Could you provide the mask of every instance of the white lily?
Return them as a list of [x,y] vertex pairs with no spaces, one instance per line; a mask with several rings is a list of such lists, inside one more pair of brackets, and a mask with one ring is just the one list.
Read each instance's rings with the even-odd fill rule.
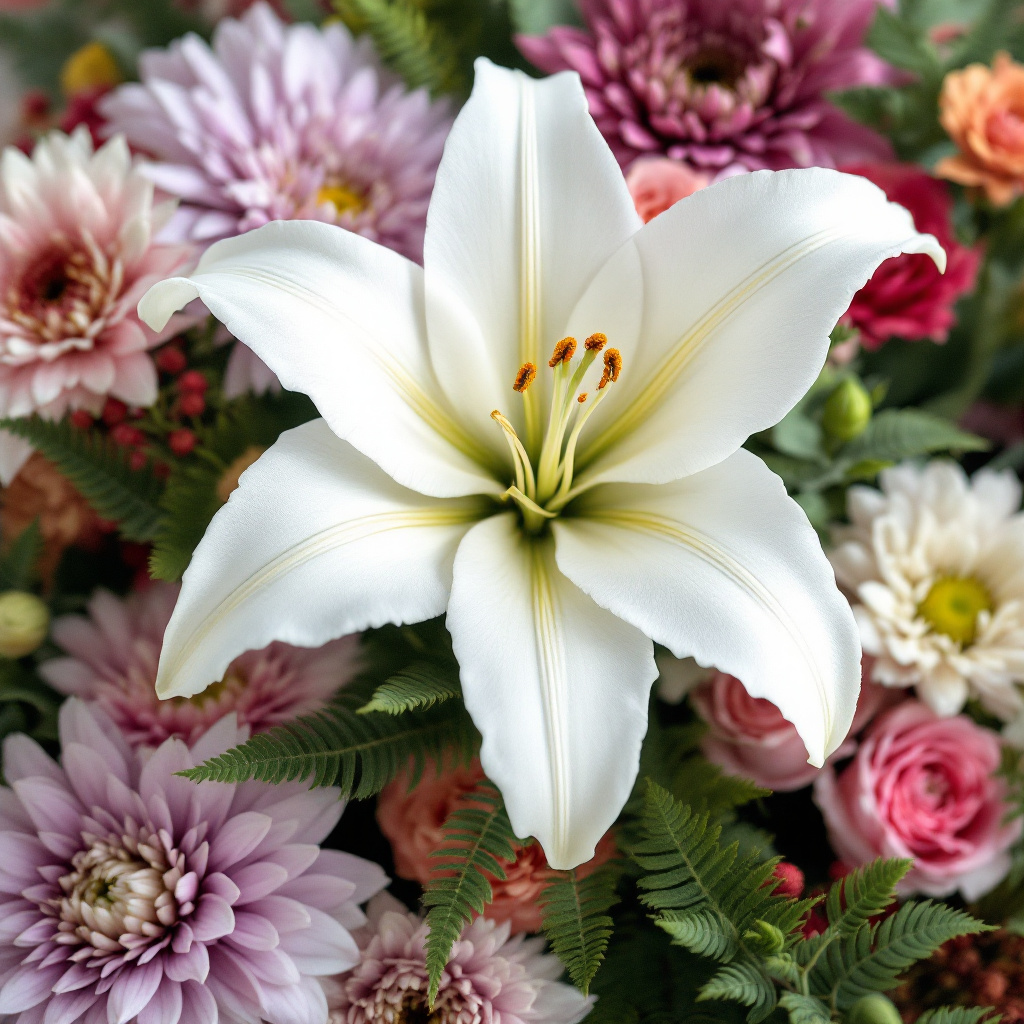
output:
[[195,694],[220,677],[234,656],[277,639],[306,647],[387,622],[414,622],[446,612],[468,709],[483,736],[482,765],[501,790],[517,835],[538,837],[552,866],[565,869],[585,861],[621,809],[635,779],[655,666],[652,641],[742,678],[752,694],[770,699],[798,729],[816,766],[842,742],[854,714],[860,675],[856,626],[813,530],[778,478],[740,446],[748,435],[776,423],[811,385],[825,359],[830,329],[879,262],[902,252],[926,252],[942,264],[943,250],[867,180],[819,169],[749,174],[704,189],[642,227],[614,158],[589,116],[579,79],[569,72],[539,81],[479,61],[474,90],[448,140],[430,207],[423,268],[359,236],[323,223],[277,222],[209,248],[192,277],[163,281],[145,296],[139,312],[154,329],[196,296],[275,371],[286,388],[308,393],[324,418],[286,433],[247,473],[196,551],[165,637],[157,686],[161,697]]

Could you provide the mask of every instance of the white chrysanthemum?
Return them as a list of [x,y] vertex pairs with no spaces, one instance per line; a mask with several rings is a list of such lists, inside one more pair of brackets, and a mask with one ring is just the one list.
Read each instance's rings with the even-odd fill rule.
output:
[[970,481],[957,464],[935,461],[923,467],[903,465],[881,473],[881,491],[863,486],[849,489],[848,512],[852,525],[836,529],[831,559],[839,582],[851,594],[865,652],[876,656],[873,679],[891,687],[915,687],[920,698],[941,715],[957,714],[970,695],[978,697],[989,711],[1008,721],[1024,709],[1016,684],[1024,681],[1024,514],[1019,513],[1022,486],[1012,472],[978,471]]

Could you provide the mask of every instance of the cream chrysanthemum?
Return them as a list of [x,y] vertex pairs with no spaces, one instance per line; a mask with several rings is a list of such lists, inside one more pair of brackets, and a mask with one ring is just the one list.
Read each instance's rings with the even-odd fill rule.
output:
[[923,467],[903,465],[881,473],[881,491],[863,486],[849,489],[848,514],[852,525],[836,529],[831,559],[839,582],[852,598],[865,652],[876,657],[873,679],[892,687],[915,687],[920,698],[941,715],[957,714],[970,695],[978,698],[989,711],[1008,721],[1024,709],[1017,683],[1024,682],[1024,514],[1019,513],[1022,486],[1012,472],[979,471],[970,480],[957,465],[936,460]]

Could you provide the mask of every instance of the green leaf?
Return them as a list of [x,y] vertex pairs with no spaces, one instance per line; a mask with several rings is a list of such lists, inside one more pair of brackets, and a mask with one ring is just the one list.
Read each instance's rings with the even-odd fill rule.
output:
[[441,976],[447,964],[454,943],[475,912],[481,914],[493,896],[487,874],[502,881],[507,877],[501,863],[515,861],[514,836],[499,792],[491,783],[484,781],[467,800],[468,806],[458,808],[450,815],[443,828],[444,836],[440,848],[431,855],[436,860],[423,899],[429,927],[426,956],[429,982],[429,1003],[432,1009],[438,990]]
[[155,536],[162,516],[157,504],[162,489],[158,480],[146,469],[136,471],[129,467],[126,453],[97,432],[77,429],[67,420],[56,423],[34,416],[29,418],[0,420],[1,427],[28,441],[49,460],[75,487],[101,517],[117,522],[122,536],[132,541],[149,541]]
[[813,996],[800,994],[795,992],[786,992],[779,999],[779,1005],[788,1012],[790,1024],[831,1024],[831,1015],[829,1009],[822,1001]]
[[408,711],[423,710],[450,699],[461,697],[457,665],[446,667],[433,662],[421,661],[413,664],[393,675],[376,689],[371,700],[357,711],[361,714],[379,712],[395,715]]
[[466,91],[467,84],[461,75],[456,55],[446,43],[446,38],[428,19],[422,5],[412,0],[334,0],[336,12],[354,33],[366,32],[372,39],[379,56],[402,77],[410,89],[426,87],[435,95],[453,91]]
[[515,32],[531,35],[542,34],[555,25],[582,25],[582,20],[573,0],[509,0],[511,18]]
[[615,891],[615,876],[611,870],[600,869],[582,879],[574,871],[558,873],[544,889],[539,900],[543,917],[543,927],[553,950],[565,967],[574,983],[585,995],[604,957],[613,928],[613,921],[606,913],[618,900]]
[[879,6],[875,19],[868,33],[866,41],[873,50],[890,63],[925,76],[941,75],[941,66],[936,53],[924,33],[917,29],[883,6]]
[[769,1016],[777,1004],[777,997],[774,985],[759,968],[753,964],[741,961],[724,965],[701,990],[698,1000],[731,1000],[751,1008],[748,1018],[749,1024],[758,1024]]
[[[935,1008],[926,1011],[919,1016],[914,1024],[976,1024],[989,1014],[996,1012],[994,1007],[980,1007],[948,1006]],[[999,1017],[994,1017],[988,1024],[997,1024]]]
[[842,935],[853,934],[868,923],[869,919],[882,913],[895,899],[895,887],[912,867],[912,861],[903,859],[878,859],[858,868],[833,884],[827,897],[826,910],[829,922]]
[[802,412],[799,407],[786,415],[771,431],[772,442],[775,448],[783,454],[795,458],[823,463],[827,461],[824,446],[824,436],[821,426]]
[[918,961],[929,958],[939,947],[952,938],[992,930],[990,926],[944,904],[925,901],[907,903],[878,926],[868,925],[831,943],[809,973],[810,990],[820,997],[833,999],[840,1010],[847,1010],[860,998],[872,992],[886,992],[897,986],[901,973]]
[[991,447],[986,440],[961,430],[947,420],[919,409],[886,409],[875,415],[864,432],[842,449],[842,458],[851,463],[872,460],[892,462],[943,451],[982,451]]
[[357,693],[344,692],[324,710],[254,736],[245,743],[180,774],[196,782],[209,781],[236,783],[250,779],[274,783],[303,779],[315,786],[340,786],[343,797],[362,799],[376,794],[412,761],[412,781],[413,785],[430,761],[440,770],[454,759],[465,763],[476,752],[479,737],[461,702],[453,701],[426,712],[395,715],[360,715],[357,709],[366,699]]
[[671,937],[673,942],[696,954],[727,962],[736,954],[738,947],[735,935],[725,927],[716,912],[711,907],[700,907],[694,911],[681,914],[674,911],[666,911],[659,915],[655,923]]
[[43,542],[37,518],[13,541],[6,553],[0,556],[0,591],[13,590],[29,590],[36,578],[36,566],[43,549]]

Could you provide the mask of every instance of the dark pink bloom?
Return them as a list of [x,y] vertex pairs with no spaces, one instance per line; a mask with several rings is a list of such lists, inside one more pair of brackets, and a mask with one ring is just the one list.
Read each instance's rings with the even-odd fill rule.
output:
[[1005,783],[993,776],[1000,763],[1000,737],[963,716],[941,718],[919,701],[906,701],[876,720],[865,736],[851,764],[839,776],[827,765],[815,782],[815,799],[825,818],[834,851],[848,864],[858,865],[879,857],[912,859],[916,864],[900,886],[904,893],[920,892],[933,896],[946,896],[958,889],[970,901],[1000,882],[1010,866],[1008,849],[1021,831],[1019,819],[1008,825]]
[[[701,747],[706,757],[721,766],[727,773],[753,779],[759,786],[778,791],[793,791],[812,784],[820,770],[807,763],[807,751],[795,728],[770,701],[751,696],[739,679],[717,671],[710,679],[693,690],[690,698],[697,712],[710,727]],[[865,680],[851,731],[851,737],[865,727],[882,706],[893,699],[892,692]],[[855,747],[851,739],[833,755],[833,759],[849,756]]]
[[943,275],[929,257],[913,253],[885,261],[866,285],[856,295],[842,322],[859,330],[864,348],[875,349],[894,336],[909,340],[927,339],[943,343],[955,321],[954,305],[960,297],[973,290],[982,255],[980,249],[963,246],[956,239],[951,222],[952,202],[948,186],[914,165],[888,164],[843,165],[842,170],[868,178],[884,190],[891,200],[905,207],[913,216],[917,230],[935,235],[947,254],[947,270]]
[[69,655],[42,662],[39,672],[56,690],[95,703],[114,720],[132,745],[158,745],[172,735],[192,743],[227,713],[235,712],[240,724],[258,732],[322,708],[336,691],[351,679],[357,668],[359,640],[356,635],[341,638],[316,649],[298,648],[277,641],[262,650],[245,652],[231,663],[222,681],[192,698],[159,699],[155,693],[156,669],[163,635],[180,589],[175,585],[156,583],[123,599],[101,589],[89,600],[88,616],[68,615],[54,620],[51,637]]
[[320,980],[355,967],[361,957],[350,930],[367,922],[358,905],[383,887],[387,878],[378,866],[348,854],[317,847],[337,823],[344,806],[334,788],[310,790],[306,784],[196,784],[174,774],[241,742],[249,735],[228,715],[191,748],[172,738],[152,752],[134,752],[117,726],[97,710],[72,697],[60,715],[61,763],[56,763],[29,738],[16,734],[4,742],[3,771],[11,789],[0,789],[0,1019],[29,1024],[324,1024],[329,1009]]
[[640,155],[660,153],[718,176],[763,168],[776,169],[817,165],[830,167],[847,159],[884,159],[890,148],[882,138],[849,119],[823,98],[827,92],[888,81],[893,71],[863,46],[863,37],[876,9],[876,0],[580,0],[587,30],[558,26],[542,37],[521,37],[517,42],[528,59],[548,73],[568,68],[580,73],[594,118],[624,168]]

